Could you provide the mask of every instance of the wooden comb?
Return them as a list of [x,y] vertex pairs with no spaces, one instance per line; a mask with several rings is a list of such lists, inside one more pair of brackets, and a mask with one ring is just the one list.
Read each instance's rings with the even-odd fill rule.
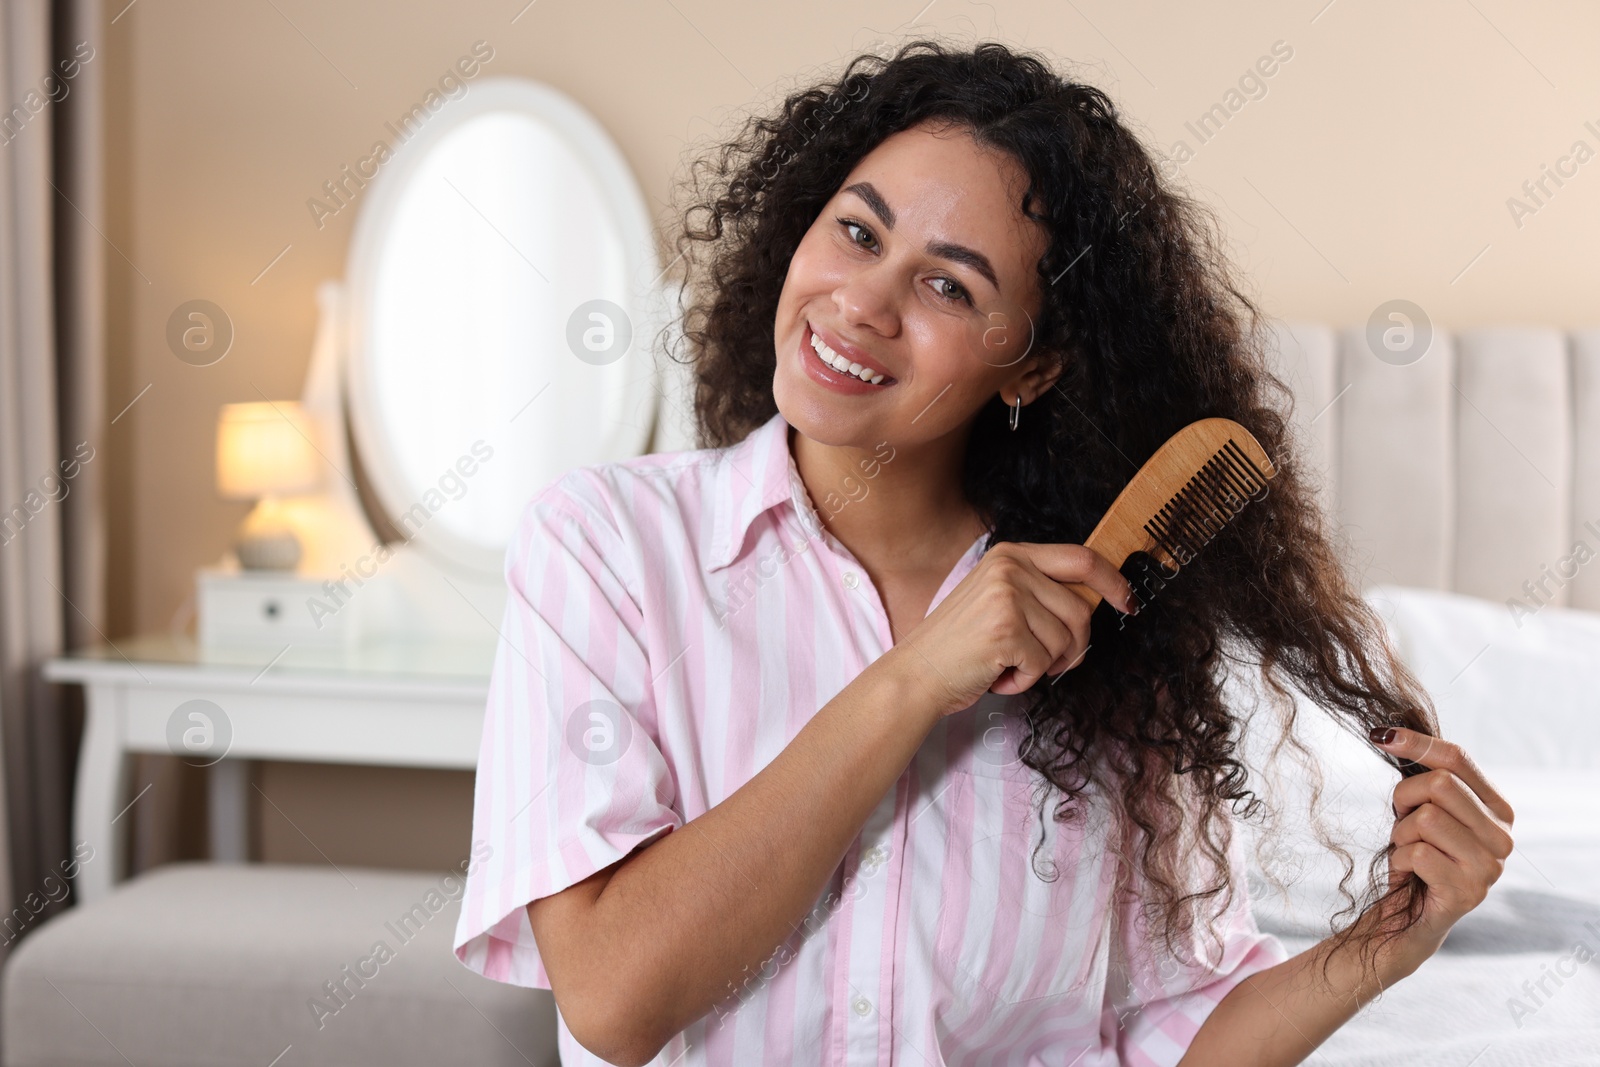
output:
[[[1084,542],[1120,570],[1130,555],[1141,550],[1154,558],[1173,575],[1185,565],[1252,500],[1261,497],[1276,471],[1262,447],[1242,425],[1224,418],[1208,418],[1191,423],[1169,438],[1135,474]],[[1068,587],[1097,608],[1102,597],[1088,586],[1072,584]]]

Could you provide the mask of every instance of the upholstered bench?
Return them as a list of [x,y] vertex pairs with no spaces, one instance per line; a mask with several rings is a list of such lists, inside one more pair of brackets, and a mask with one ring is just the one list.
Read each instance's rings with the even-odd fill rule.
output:
[[105,899],[64,912],[18,943],[5,968],[0,1003],[0,1033],[5,1067],[89,1067],[99,1065],[154,1067],[307,1067],[317,1065],[557,1065],[555,1007],[549,993],[492,982],[464,969],[451,953],[461,883],[446,875],[350,868],[182,863],[159,867],[121,886]]

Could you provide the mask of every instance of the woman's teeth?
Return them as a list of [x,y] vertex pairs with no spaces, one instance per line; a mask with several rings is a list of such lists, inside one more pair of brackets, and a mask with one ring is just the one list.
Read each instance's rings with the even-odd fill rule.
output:
[[885,375],[873,372],[858,363],[854,363],[836,354],[816,334],[811,333],[811,344],[821,360],[835,370],[855,376],[871,384],[879,384],[884,381]]

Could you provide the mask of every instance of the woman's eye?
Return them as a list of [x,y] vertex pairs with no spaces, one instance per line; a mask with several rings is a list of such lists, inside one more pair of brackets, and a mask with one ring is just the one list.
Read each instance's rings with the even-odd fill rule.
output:
[[942,283],[950,286],[951,290],[944,291],[939,294],[947,299],[952,299],[959,302],[970,303],[970,298],[962,286],[950,279],[941,277],[933,280],[937,283]]
[[[872,233],[859,223],[853,220],[844,218],[838,220],[846,230],[850,233],[850,237],[853,243],[860,244],[856,237],[857,232],[867,234],[870,238]],[[875,237],[872,238],[875,242]]]

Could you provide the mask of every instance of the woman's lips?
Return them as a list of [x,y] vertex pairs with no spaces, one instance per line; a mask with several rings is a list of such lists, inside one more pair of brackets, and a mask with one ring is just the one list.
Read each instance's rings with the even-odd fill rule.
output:
[[894,385],[898,380],[887,376],[883,382],[875,385],[861,379],[855,375],[836,370],[823,361],[812,345],[813,334],[809,323],[805,323],[802,333],[799,356],[803,368],[809,377],[821,384],[840,392],[855,394],[881,391]]

